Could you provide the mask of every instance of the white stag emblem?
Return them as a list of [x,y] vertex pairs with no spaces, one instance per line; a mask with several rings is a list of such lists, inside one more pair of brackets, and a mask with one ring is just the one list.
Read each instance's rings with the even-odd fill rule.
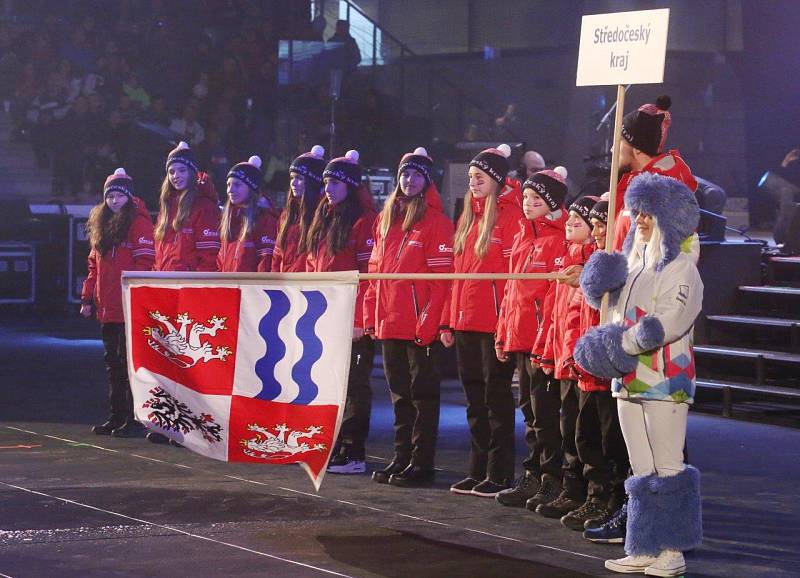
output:
[[145,327],[143,331],[148,337],[148,345],[171,362],[183,368],[192,367],[200,361],[207,362],[214,360],[225,361],[232,351],[227,347],[221,346],[213,348],[209,342],[201,340],[202,336],[216,336],[217,332],[226,330],[225,324],[227,317],[212,316],[208,321],[208,325],[195,321],[189,317],[188,313],[182,313],[176,316],[175,321],[179,327],[172,323],[169,317],[157,311],[149,311],[149,316],[160,323],[164,327]]
[[326,445],[322,443],[309,444],[305,442],[299,443],[299,438],[307,438],[312,441],[314,436],[322,433],[322,426],[310,426],[304,431],[296,431],[284,424],[274,426],[274,434],[266,428],[257,424],[249,424],[248,430],[256,433],[255,437],[245,440],[241,440],[243,451],[246,455],[263,459],[267,458],[286,457],[310,451],[322,451],[326,449]]

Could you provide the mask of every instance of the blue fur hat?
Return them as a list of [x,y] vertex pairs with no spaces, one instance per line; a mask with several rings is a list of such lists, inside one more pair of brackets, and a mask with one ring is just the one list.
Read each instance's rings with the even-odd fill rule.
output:
[[[657,226],[661,232],[662,258],[656,265],[656,270],[660,271],[680,254],[682,242],[696,231],[699,223],[699,207],[694,194],[683,182],[671,177],[649,173],[643,173],[632,180],[625,194],[625,205],[631,212],[631,220],[635,219],[635,214],[642,213],[655,217]],[[636,227],[632,226],[625,241],[623,250],[626,255],[630,253],[635,239]]]

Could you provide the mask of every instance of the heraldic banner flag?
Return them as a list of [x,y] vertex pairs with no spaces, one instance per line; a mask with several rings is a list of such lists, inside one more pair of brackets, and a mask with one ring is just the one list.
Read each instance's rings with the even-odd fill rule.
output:
[[274,464],[299,463],[308,473],[318,491],[339,429],[346,396],[355,301],[358,281],[357,272],[298,274],[272,274],[129,272],[123,276],[130,381],[137,420],[199,454],[223,461]]

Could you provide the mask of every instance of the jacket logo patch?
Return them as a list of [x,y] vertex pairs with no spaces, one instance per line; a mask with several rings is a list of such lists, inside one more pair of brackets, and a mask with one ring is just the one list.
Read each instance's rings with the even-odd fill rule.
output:
[[153,245],[154,241],[150,239],[147,239],[143,236],[138,239],[138,243],[144,245]]
[[676,300],[685,306],[687,302],[689,295],[689,285],[680,285],[678,289],[678,295],[676,296]]
[[204,229],[203,231],[203,235],[205,236],[214,237],[218,237],[220,232],[212,230],[208,229]]
[[563,265],[564,259],[563,257],[558,257],[554,259],[554,264],[559,267]]
[[443,243],[444,244],[440,244],[438,248],[439,252],[447,253],[451,253],[453,252],[453,248],[452,247],[448,247],[447,245]]
[[374,244],[374,239],[370,238],[366,240],[366,245],[369,246],[373,246]]

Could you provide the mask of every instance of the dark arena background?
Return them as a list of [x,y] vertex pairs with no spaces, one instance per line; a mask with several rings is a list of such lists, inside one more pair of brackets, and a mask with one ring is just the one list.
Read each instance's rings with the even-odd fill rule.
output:
[[[137,194],[155,216],[167,152],[186,140],[224,202],[228,169],[254,154],[262,157],[262,192],[277,212],[286,205],[291,160],[321,143],[330,159],[356,148],[375,202],[379,208],[396,186],[397,162],[408,150],[427,148],[446,215],[455,220],[463,208],[469,160],[484,149],[508,142],[512,168],[522,181],[530,170],[567,166],[568,200],[608,191],[616,87],[575,87],[581,17],[586,14],[670,8],[664,84],[631,86],[625,95],[625,114],[665,93],[671,96],[672,123],[666,148],[678,149],[698,180],[700,271],[705,288],[702,312],[695,325],[696,400],[689,413],[686,459],[702,472],[703,545],[685,554],[690,576],[761,577],[800,576],[800,73],[800,2],[790,0],[0,0],[0,402],[0,577],[178,576],[529,577],[614,576],[602,563],[625,555],[621,544],[597,544],[533,512],[447,491],[465,472],[470,442],[465,399],[452,348],[442,360],[441,405],[435,485],[418,489],[375,484],[368,474],[392,459],[394,414],[379,350],[371,376],[373,395],[366,475],[328,476],[317,494],[300,467],[217,462],[176,446],[149,444],[143,435],[123,439],[91,432],[107,416],[107,382],[98,322],[78,315],[89,250],[85,227],[91,207],[103,201],[103,182],[120,166],[134,177]],[[524,422],[516,412],[516,463],[525,455]]]

